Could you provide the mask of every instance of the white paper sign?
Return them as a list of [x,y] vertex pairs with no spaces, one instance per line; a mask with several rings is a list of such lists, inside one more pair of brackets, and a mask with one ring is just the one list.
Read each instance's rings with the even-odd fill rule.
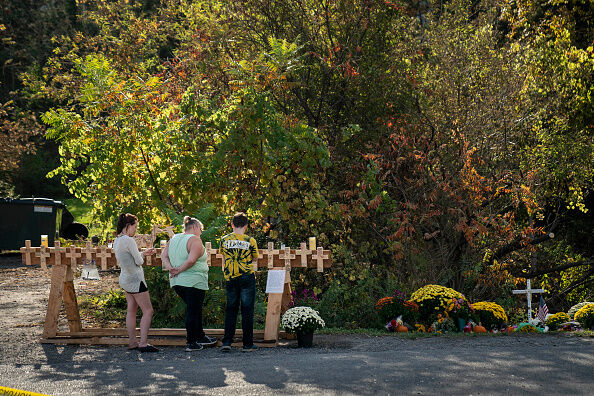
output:
[[285,274],[285,270],[269,270],[268,273],[266,289],[265,293],[283,293],[284,289]]

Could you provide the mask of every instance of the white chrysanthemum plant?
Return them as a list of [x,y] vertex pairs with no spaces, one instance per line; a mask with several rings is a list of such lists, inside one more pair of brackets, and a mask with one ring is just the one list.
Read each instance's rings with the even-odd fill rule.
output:
[[301,333],[303,334],[315,331],[316,330],[325,327],[325,323],[317,311],[309,307],[300,306],[288,309],[282,317],[281,326],[284,327],[287,332],[294,333]]

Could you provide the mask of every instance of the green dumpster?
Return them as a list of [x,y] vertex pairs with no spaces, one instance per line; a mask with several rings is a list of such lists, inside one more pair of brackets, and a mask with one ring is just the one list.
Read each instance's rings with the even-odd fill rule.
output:
[[0,250],[16,250],[23,246],[27,239],[31,240],[32,246],[40,246],[41,240],[41,235],[48,235],[49,246],[53,246],[55,238],[58,237],[62,222],[63,211],[65,210],[65,205],[60,201],[44,198],[28,198],[24,199],[0,199]]

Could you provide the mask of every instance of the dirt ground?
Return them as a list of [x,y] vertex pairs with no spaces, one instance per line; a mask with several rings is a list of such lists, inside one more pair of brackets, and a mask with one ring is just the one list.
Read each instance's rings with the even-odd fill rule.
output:
[[[21,263],[21,254],[0,254],[0,344],[7,345],[26,345],[39,342],[43,329],[51,280],[51,267],[45,272],[38,266],[26,266]],[[96,295],[114,288],[118,288],[117,274],[111,272],[101,273],[101,280],[95,281],[80,279],[80,272],[75,272],[75,288],[77,296]],[[59,322],[59,331],[67,331],[68,327],[64,311],[62,310]],[[84,327],[96,327],[92,318],[83,316],[80,317]]]

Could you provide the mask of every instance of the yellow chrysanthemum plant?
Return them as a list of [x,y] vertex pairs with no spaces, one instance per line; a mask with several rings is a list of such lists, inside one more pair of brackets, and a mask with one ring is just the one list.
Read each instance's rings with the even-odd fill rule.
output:
[[484,327],[489,330],[496,330],[500,329],[503,325],[507,323],[508,319],[506,314],[503,308],[499,304],[492,302],[483,302],[472,303],[472,307],[474,308],[475,313]]
[[420,320],[425,323],[429,324],[436,320],[438,315],[445,315],[449,303],[454,299],[466,301],[466,300],[462,293],[450,288],[438,285],[429,284],[417,290],[411,295],[410,300],[416,303],[419,307]]
[[547,318],[545,325],[549,327],[549,329],[553,331],[558,329],[562,323],[568,322],[571,320],[570,319],[569,315],[563,312],[559,312],[551,315]]
[[594,303],[584,306],[575,313],[575,320],[579,322],[582,327],[586,330],[590,330],[590,329],[594,330]]

